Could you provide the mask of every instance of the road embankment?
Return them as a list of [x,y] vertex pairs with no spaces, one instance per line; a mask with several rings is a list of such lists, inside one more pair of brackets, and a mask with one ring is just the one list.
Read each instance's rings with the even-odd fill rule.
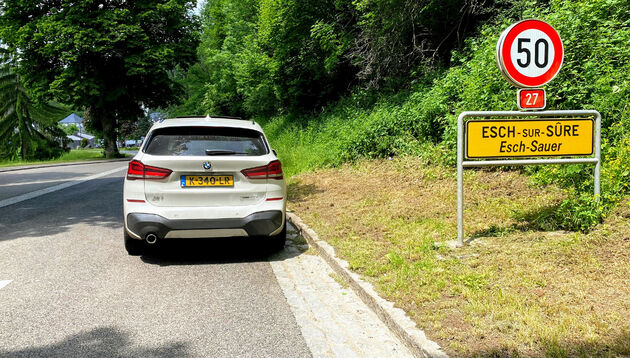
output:
[[348,262],[348,267],[374,286],[379,294],[402,308],[433,341],[437,341],[450,356],[543,356],[553,354],[561,356],[623,356],[629,354],[630,310],[630,268],[627,264],[630,250],[630,206],[625,202],[589,233],[558,231],[555,214],[566,193],[555,186],[534,186],[519,172],[489,171],[466,171],[466,247],[457,249],[449,244],[456,236],[456,178],[454,169],[427,164],[416,158],[403,159],[362,161],[355,164],[294,176],[289,183],[289,207],[324,240],[333,246],[337,255]]

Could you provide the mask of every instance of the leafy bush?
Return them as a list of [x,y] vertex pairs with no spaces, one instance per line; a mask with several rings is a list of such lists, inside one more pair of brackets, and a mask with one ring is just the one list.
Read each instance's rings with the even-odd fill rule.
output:
[[72,124],[65,126],[60,126],[60,127],[64,132],[65,134],[69,135],[73,135],[74,133],[79,131],[79,129],[77,125],[73,123],[74,124]]
[[[262,119],[274,145],[292,174],[318,167],[334,165],[364,157],[386,157],[405,154],[418,155],[452,166],[456,159],[456,116],[464,110],[516,110],[515,91],[501,76],[495,62],[496,41],[503,30],[518,18],[508,12],[493,23],[481,28],[477,37],[467,39],[465,48],[453,54],[450,67],[426,72],[412,80],[414,90],[393,95],[373,95],[359,91],[328,107],[319,115],[300,120],[288,115]],[[630,81],[630,5],[626,0],[554,0],[547,6],[532,6],[535,2],[524,2],[519,15],[524,18],[539,18],[555,26],[563,39],[566,52],[564,66],[555,80],[547,86],[549,109],[597,109],[602,114],[603,154],[602,196],[599,204],[592,196],[593,184],[592,167],[583,165],[549,166],[535,166],[524,169],[541,185],[553,183],[567,189],[571,196],[552,213],[555,229],[586,230],[601,220],[605,213],[629,193],[630,176]],[[366,104],[365,98],[376,98]]]
[[[558,227],[565,230],[582,231],[587,231],[593,226],[599,223],[605,214],[605,205],[593,199],[593,194],[586,192],[572,195],[572,196],[561,203],[558,209],[554,214]],[[612,202],[606,202],[607,206],[611,206]]]

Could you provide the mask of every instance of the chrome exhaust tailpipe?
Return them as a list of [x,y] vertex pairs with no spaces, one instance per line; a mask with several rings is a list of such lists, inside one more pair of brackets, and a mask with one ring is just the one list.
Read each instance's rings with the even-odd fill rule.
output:
[[155,234],[151,233],[150,233],[146,235],[145,239],[148,244],[155,244],[157,241],[157,236]]

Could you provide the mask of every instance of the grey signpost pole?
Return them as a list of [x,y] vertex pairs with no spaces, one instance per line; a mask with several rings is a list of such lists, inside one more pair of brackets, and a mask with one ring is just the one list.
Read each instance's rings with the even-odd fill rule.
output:
[[591,111],[595,113],[595,122],[594,145],[595,146],[594,151],[595,159],[597,159],[597,163],[595,164],[594,175],[594,194],[598,202],[601,194],[600,189],[600,182],[601,160],[601,117],[600,113],[596,111]]
[[[501,166],[522,165],[557,164],[594,164],[594,190],[595,200],[599,200],[600,194],[601,144],[601,116],[599,112],[594,110],[554,110],[552,111],[529,112],[509,111],[488,111],[466,112],[461,113],[458,119],[457,127],[458,131],[457,154],[457,177],[458,181],[457,185],[458,197],[457,201],[458,209],[458,231],[457,246],[460,247],[464,245],[464,216],[463,218],[464,204],[463,169],[467,167]],[[506,117],[510,118],[529,117],[558,117],[586,117],[595,119],[593,146],[594,157],[578,158],[536,159],[526,159],[522,160],[518,159],[494,160],[464,161],[464,123],[465,119],[470,117],[481,118],[487,118]]]
[[464,229],[463,218],[464,203],[463,192],[463,160],[464,156],[463,151],[464,133],[463,122],[469,112],[462,112],[458,118],[457,128],[458,132],[457,151],[457,187],[458,195],[457,199],[458,221],[458,237],[457,246],[463,246]]

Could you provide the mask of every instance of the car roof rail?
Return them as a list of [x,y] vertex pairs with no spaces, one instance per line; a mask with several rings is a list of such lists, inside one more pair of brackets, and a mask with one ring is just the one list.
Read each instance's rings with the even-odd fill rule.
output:
[[180,116],[174,117],[179,119],[192,118],[208,118],[206,119],[215,118],[229,119],[240,120],[246,120],[241,117],[233,116],[213,115],[204,115],[206,116],[200,115],[193,115],[189,116]]

